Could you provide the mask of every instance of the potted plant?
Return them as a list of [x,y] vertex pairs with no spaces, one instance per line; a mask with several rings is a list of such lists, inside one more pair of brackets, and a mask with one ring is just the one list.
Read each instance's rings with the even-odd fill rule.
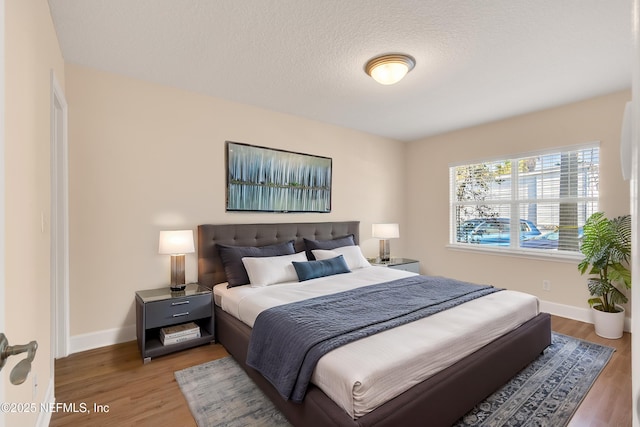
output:
[[631,286],[631,274],[628,264],[631,253],[631,219],[630,215],[621,216],[611,219],[606,218],[603,212],[596,212],[589,217],[584,226],[582,244],[580,250],[585,257],[578,266],[581,274],[589,273],[588,288],[592,297],[588,301],[594,314],[595,333],[606,338],[621,338],[623,330],[625,313],[623,307],[619,305],[625,303],[629,300],[619,287],[623,286],[628,290]]

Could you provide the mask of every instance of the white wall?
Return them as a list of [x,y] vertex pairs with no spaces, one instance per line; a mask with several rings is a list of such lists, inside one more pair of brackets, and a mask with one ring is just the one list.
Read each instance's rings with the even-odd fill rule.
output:
[[[632,15],[633,48],[632,53],[632,89],[633,93],[632,116],[632,170],[630,194],[633,232],[632,243],[632,277],[640,277],[640,251],[638,247],[640,243],[640,196],[640,73],[640,0],[634,0]],[[632,325],[632,356],[632,403],[633,413],[632,418],[634,427],[640,427],[640,358],[636,356],[640,353],[640,305],[636,301]],[[632,299],[637,300],[640,296],[640,285],[635,284],[632,289]]]
[[[425,273],[454,277],[463,280],[486,283],[534,294],[544,301],[551,302],[553,307],[568,306],[566,314],[588,314],[586,279],[577,271],[577,262],[560,262],[457,251],[448,248],[449,201],[448,164],[503,156],[548,148],[566,146],[593,141],[601,141],[600,192],[600,209],[610,217],[629,213],[629,182],[622,179],[619,152],[621,124],[625,104],[632,96],[628,90],[572,104],[453,132],[410,143],[406,151],[407,173],[407,225],[411,231],[412,238],[405,249],[409,256],[419,258]],[[551,292],[542,291],[542,280],[551,280]]]
[[[383,222],[402,222],[405,202],[403,185],[404,149],[403,143],[333,126],[68,64],[66,68],[66,95],[69,106],[70,200],[70,288],[72,351],[114,340],[131,339],[135,322],[134,295],[135,290],[166,286],[169,280],[169,257],[158,254],[158,232],[163,229],[193,228],[202,223],[229,223],[361,220],[361,240],[366,255],[375,256],[378,250],[377,240],[371,238],[371,223]],[[240,142],[324,156],[333,158],[332,212],[328,214],[225,213],[225,140]],[[197,277],[195,253],[186,257],[186,281],[195,281]],[[403,239],[391,243],[397,255],[402,255]],[[104,339],[92,340],[91,335],[102,334]],[[124,327],[128,328],[123,336],[116,332]]]

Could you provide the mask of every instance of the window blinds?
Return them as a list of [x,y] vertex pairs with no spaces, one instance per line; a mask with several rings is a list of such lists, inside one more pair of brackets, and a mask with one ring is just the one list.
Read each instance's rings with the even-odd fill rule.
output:
[[451,243],[497,246],[507,249],[559,251],[578,252],[584,223],[589,216],[598,209],[599,165],[599,144],[541,152],[515,157],[450,166]]

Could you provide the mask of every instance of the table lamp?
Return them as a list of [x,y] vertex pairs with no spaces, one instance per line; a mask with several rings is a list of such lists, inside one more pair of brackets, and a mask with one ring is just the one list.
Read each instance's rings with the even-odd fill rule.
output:
[[171,254],[171,281],[170,286],[172,291],[180,291],[185,289],[185,253],[195,253],[193,234],[193,230],[176,230],[172,231],[160,231],[159,246],[159,254]]
[[381,261],[385,262],[390,260],[390,244],[389,239],[394,238],[399,238],[399,225],[392,223],[390,224],[372,224],[372,237],[381,239],[380,242],[380,247],[379,256]]

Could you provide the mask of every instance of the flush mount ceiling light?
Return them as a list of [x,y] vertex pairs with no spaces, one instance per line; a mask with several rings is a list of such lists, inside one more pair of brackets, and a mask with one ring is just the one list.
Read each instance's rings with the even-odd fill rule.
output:
[[386,85],[390,85],[398,82],[410,71],[415,67],[415,59],[409,55],[401,54],[387,54],[370,59],[365,66],[365,72],[380,84]]

